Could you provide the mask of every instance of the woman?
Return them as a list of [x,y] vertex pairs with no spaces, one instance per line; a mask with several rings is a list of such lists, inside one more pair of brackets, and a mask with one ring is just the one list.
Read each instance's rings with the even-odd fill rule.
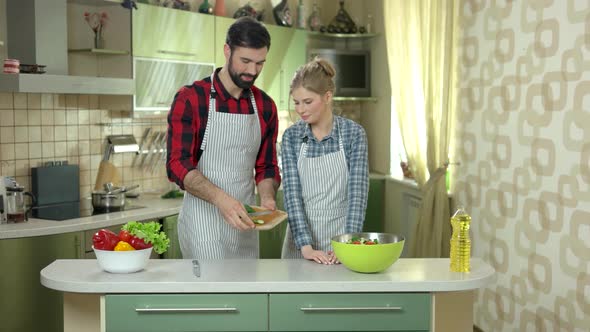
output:
[[344,233],[362,231],[368,195],[368,152],[366,134],[363,128],[357,123],[333,114],[332,101],[335,88],[334,80],[335,70],[331,64],[325,60],[317,58],[297,69],[290,86],[290,94],[293,99],[296,113],[302,118],[285,131],[282,140],[283,190],[286,209],[289,215],[289,226],[283,247],[282,258],[303,258],[323,264],[333,264],[338,262],[332,251],[330,241],[333,236]]

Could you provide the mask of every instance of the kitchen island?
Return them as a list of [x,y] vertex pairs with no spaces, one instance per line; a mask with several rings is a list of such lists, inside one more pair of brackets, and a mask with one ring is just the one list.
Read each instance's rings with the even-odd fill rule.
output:
[[151,260],[145,270],[131,274],[112,274],[102,271],[95,260],[57,260],[41,271],[41,282],[44,286],[64,293],[64,331],[244,331],[472,331],[473,315],[473,291],[492,282],[494,278],[494,270],[480,259],[473,258],[471,273],[449,273],[449,259],[401,259],[383,273],[371,274],[354,273],[341,265],[322,265],[304,260],[263,259],[259,260],[222,260],[200,261],[200,277],[193,275],[193,266],[191,260]]

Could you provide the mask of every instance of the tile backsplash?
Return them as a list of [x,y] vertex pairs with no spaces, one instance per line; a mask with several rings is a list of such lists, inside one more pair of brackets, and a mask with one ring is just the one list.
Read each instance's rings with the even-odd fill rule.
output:
[[[167,126],[165,117],[154,119],[139,118],[135,119],[130,111],[117,111],[101,108],[101,98],[97,95],[75,95],[24,93],[0,93],[0,176],[14,176],[18,183],[30,189],[31,167],[37,167],[48,161],[66,160],[71,164],[77,164],[80,168],[81,197],[89,197],[94,185],[99,165],[105,148],[106,136],[118,134],[133,134],[139,144],[145,130],[151,127],[153,131],[165,131]],[[167,181],[164,163],[160,163],[156,169],[138,167],[138,161],[142,158],[134,153],[111,154],[110,161],[117,167],[122,183],[126,185],[140,184],[142,191],[164,191],[174,186]]]

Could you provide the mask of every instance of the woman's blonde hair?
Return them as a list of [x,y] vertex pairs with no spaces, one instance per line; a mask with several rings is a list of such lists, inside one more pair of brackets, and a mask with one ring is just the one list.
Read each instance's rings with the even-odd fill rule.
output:
[[335,87],[334,78],[336,72],[332,64],[326,60],[318,57],[315,57],[314,59],[306,64],[299,67],[295,73],[290,85],[290,89],[289,94],[291,95],[295,89],[302,87],[308,90],[323,96],[326,92],[330,92],[334,93]]

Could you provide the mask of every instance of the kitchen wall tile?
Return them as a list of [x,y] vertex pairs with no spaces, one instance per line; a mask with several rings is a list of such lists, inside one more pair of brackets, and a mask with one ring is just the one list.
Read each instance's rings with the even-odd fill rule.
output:
[[79,155],[81,156],[90,154],[90,145],[88,140],[80,140],[82,141],[78,141]]
[[71,164],[78,165],[79,163],[79,157],[77,156],[69,156],[64,160],[67,160],[69,164]]
[[54,134],[54,127],[52,126],[42,126],[41,129],[41,140],[44,142],[51,142],[55,141]]
[[32,109],[38,110],[41,109],[41,94],[37,93],[28,93],[27,96],[27,107],[29,110]]
[[90,155],[81,155],[79,158],[79,167],[80,171],[89,171],[91,170],[91,166],[90,162],[91,158]]
[[90,158],[90,164],[91,170],[97,170],[99,167],[100,163],[102,159],[102,155],[91,155]]
[[89,109],[95,110],[99,109],[99,96],[97,95],[90,95],[89,98]]
[[[1,163],[0,164],[0,170],[2,175],[5,176],[15,176],[15,163],[11,161],[5,161]],[[1,151],[1,145],[0,147],[0,153]],[[1,153],[0,155],[1,157]]]
[[54,124],[57,125],[65,125],[66,123],[66,117],[65,110],[55,110],[54,113]]
[[26,143],[15,143],[15,159],[20,160],[27,160],[29,159],[28,142]]
[[106,110],[101,110],[101,118],[100,122],[103,123],[111,123],[111,120],[110,111]]
[[29,160],[27,159],[25,160],[16,160],[15,163],[15,175],[18,176],[26,176],[30,175],[30,167]]
[[91,185],[85,186],[81,186],[80,191],[80,197],[82,198],[91,197],[92,190],[93,186],[93,184]]
[[34,109],[29,109],[27,113],[28,117],[28,125],[31,126],[37,126],[41,124],[41,111],[37,109],[33,110]]
[[43,142],[41,143],[42,147],[42,154],[43,158],[52,158],[54,157],[55,143],[53,142]]
[[15,93],[13,94],[14,102],[14,109],[27,109],[27,94],[25,93]]
[[91,183],[91,176],[90,171],[80,171],[80,184],[83,186],[89,186]]
[[67,139],[66,126],[54,126],[54,137],[55,141],[66,141]]
[[21,186],[23,186],[26,188],[30,188],[30,181],[28,176],[16,176],[15,179],[17,183]]
[[66,99],[65,95],[61,95],[54,95],[53,100],[54,104],[53,105],[54,110],[60,109],[65,109],[66,107]]
[[54,125],[54,111],[51,109],[45,109],[41,111],[41,124],[46,126],[49,125]]
[[13,99],[13,94],[11,93],[0,93],[0,108],[3,109],[12,109],[14,108]]
[[98,110],[89,110],[89,123],[92,124],[99,124],[101,121],[101,112]]
[[67,141],[77,141],[78,139],[78,126],[76,125],[71,125],[73,126],[68,125],[66,128],[66,133]]
[[93,125],[89,126],[89,138],[94,140],[95,139],[100,139],[102,138],[101,131],[101,127],[96,125]]
[[55,157],[63,157],[67,156],[67,143],[65,142],[55,142]]
[[78,96],[76,95],[72,95],[68,94],[65,98],[66,105],[65,106],[67,110],[77,110],[78,108]]
[[119,125],[114,125],[111,130],[113,136],[114,135],[122,135],[123,133],[123,127]]
[[29,149],[29,157],[30,159],[37,158],[42,158],[42,148],[41,143],[37,142],[38,143],[28,143]]
[[78,148],[78,142],[75,141],[73,142],[68,141],[67,144],[67,156],[70,157],[78,157],[79,153]]
[[12,109],[0,109],[0,126],[14,126],[14,110]]
[[78,125],[78,111],[75,109],[67,109],[66,112],[66,124],[69,125]]
[[82,109],[78,111],[78,124],[83,125],[87,125],[90,123],[89,120],[89,111],[85,109],[83,111]]
[[81,109],[88,110],[89,108],[89,95],[78,95],[77,108],[83,110]]
[[[31,158],[33,159],[29,159],[30,168],[31,167],[42,167],[44,165],[45,161],[43,159],[39,158]],[[49,161],[48,159],[47,161]]]
[[15,144],[13,143],[8,143],[6,144],[0,144],[0,156],[1,160],[7,161],[11,161],[15,159]]
[[21,143],[28,142],[29,137],[28,132],[28,127],[24,126],[16,126],[18,127],[13,127],[15,128],[14,132],[15,140],[13,140],[17,143]]
[[51,110],[54,108],[53,95],[54,94],[41,94],[41,109],[46,110]]
[[25,109],[15,109],[14,114],[14,124],[18,126],[24,126],[28,125],[28,111]]
[[41,127],[39,126],[29,126],[28,129],[28,141],[31,142],[40,142],[41,140]]
[[0,143],[14,143],[15,141],[15,136],[14,127],[2,127],[4,128],[0,128]]
[[78,139],[81,140],[89,140],[90,138],[90,130],[88,125],[82,125],[78,127]]
[[90,154],[95,155],[99,155],[102,157],[103,150],[102,149],[102,140],[96,140],[92,139],[91,141],[90,139]]

